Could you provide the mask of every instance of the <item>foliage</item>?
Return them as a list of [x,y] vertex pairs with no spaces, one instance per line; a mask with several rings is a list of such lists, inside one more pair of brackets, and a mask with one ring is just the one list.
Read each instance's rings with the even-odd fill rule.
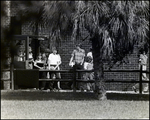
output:
[[[30,25],[34,32],[38,34],[38,28],[42,28],[49,27],[49,33],[50,39],[54,39],[58,44],[62,38],[62,36],[67,34],[72,33],[72,40],[76,40],[78,36],[81,36],[85,33],[82,31],[88,31],[89,34],[92,41],[94,40],[95,36],[98,36],[99,44],[100,58],[106,61],[106,60],[115,62],[120,61],[129,53],[131,53],[133,49],[135,44],[148,43],[149,39],[148,35],[149,29],[149,1],[125,1],[12,1],[18,8],[17,15],[21,17],[22,22],[30,21]],[[149,47],[149,43],[147,46]]]
[[[19,8],[17,13],[19,17],[20,15],[23,21],[24,20],[30,22],[30,23],[29,27],[33,29],[33,33],[39,34],[38,33],[38,29],[48,28],[49,32],[49,38],[57,42],[55,43],[60,43],[61,39],[62,39],[61,35],[65,36],[67,34],[71,34],[72,24],[71,19],[72,13],[74,10],[74,6],[73,8],[72,2],[68,1],[37,1],[27,1],[29,2],[23,1],[17,1],[12,3]],[[66,32],[67,31],[69,32]]]
[[100,49],[101,59],[115,62],[123,60],[123,59],[127,54],[131,53],[133,49],[135,44],[146,43],[148,42],[149,38],[147,33],[149,32],[149,22],[148,18],[149,14],[149,1],[87,1],[89,2],[83,1],[78,1],[76,4],[77,11],[74,20],[76,24],[78,23],[79,25],[75,25],[73,32],[75,34],[74,32],[77,31],[82,34],[83,29],[85,29],[89,31],[92,41],[94,37],[94,36],[98,34],[99,38]]

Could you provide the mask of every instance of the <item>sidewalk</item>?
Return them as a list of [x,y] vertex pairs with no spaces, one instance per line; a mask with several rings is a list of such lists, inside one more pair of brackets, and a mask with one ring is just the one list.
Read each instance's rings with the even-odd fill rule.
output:
[[[27,89],[21,90],[1,90],[1,99],[3,100],[7,99],[8,100],[14,99],[19,100],[52,100],[96,100],[95,94],[92,92],[81,92],[78,90],[75,92],[72,91],[74,90],[63,90],[52,92],[51,92],[48,90],[43,90]],[[149,100],[149,93],[141,93],[143,94],[136,93],[132,91],[107,91],[106,94],[108,100]]]

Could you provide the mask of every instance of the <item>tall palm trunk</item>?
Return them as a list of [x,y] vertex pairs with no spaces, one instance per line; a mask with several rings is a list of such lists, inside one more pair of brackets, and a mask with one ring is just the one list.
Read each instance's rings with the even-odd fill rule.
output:
[[[40,51],[40,45],[38,44],[40,44],[38,40],[38,38],[35,42],[36,46],[36,54],[37,52],[36,56],[37,58],[37,55]],[[38,28],[39,30],[38,22],[36,22],[36,24],[35,29],[36,27],[35,31],[35,35],[39,35],[39,31]]]
[[[32,44],[33,42],[32,47],[34,48],[31,48],[35,50],[33,50],[34,52],[34,58],[35,60],[40,51],[40,44],[38,39],[33,39]],[[35,23],[35,28],[33,33],[35,34],[33,35],[39,35],[38,24],[38,22]],[[34,44],[34,45],[33,46],[33,44]]]
[[100,49],[101,45],[99,38],[99,37],[100,36],[96,35],[91,39],[92,41],[92,48],[93,58],[94,68],[95,84],[95,90],[94,90],[96,97],[100,100],[102,100],[106,98],[106,92],[104,87],[104,83],[103,64],[101,57]]

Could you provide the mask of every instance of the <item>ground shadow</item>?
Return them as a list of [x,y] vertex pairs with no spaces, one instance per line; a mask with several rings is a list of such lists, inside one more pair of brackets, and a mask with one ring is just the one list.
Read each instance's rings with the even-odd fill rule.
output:
[[[16,90],[18,91],[1,91],[1,100],[33,100],[31,101],[38,100],[43,100],[41,101],[46,100],[97,100],[97,99],[94,93],[86,92],[75,92],[77,93],[71,92],[54,92],[38,91],[22,91]],[[148,101],[149,99],[149,94],[128,94],[112,93],[108,93],[106,94],[107,96],[107,100],[134,100],[136,101],[141,100]]]
[[140,101],[144,100],[142,101],[149,101],[149,94],[138,94],[134,93],[136,94],[124,93],[107,93],[107,99],[110,100],[108,99],[113,100],[129,100]]

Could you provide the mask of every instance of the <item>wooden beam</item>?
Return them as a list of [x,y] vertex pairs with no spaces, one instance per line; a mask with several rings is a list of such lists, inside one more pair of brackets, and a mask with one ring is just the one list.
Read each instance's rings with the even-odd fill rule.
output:
[[29,58],[29,36],[26,37],[25,48],[25,53],[26,51],[25,57],[26,59],[24,60],[28,60]]

